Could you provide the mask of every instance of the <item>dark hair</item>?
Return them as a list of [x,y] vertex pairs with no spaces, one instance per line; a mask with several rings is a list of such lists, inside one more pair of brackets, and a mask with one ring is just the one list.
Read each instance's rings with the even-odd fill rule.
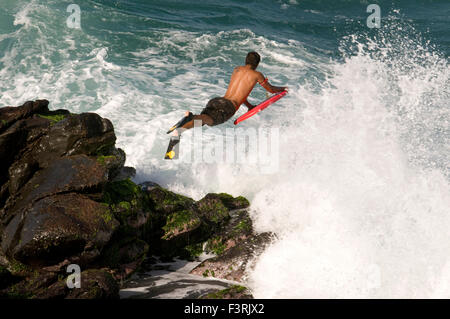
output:
[[254,71],[256,69],[260,61],[260,55],[256,52],[252,51],[254,52],[250,52],[247,54],[246,61],[245,60],[246,65],[251,65],[251,67]]

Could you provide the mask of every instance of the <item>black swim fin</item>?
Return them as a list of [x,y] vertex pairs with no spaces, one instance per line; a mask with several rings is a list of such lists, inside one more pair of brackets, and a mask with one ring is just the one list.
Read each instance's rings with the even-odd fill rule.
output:
[[179,149],[180,136],[172,136],[169,143],[164,159],[178,159]]
[[184,125],[192,120],[193,120],[194,116],[192,112],[189,112],[189,114],[181,119],[178,123],[171,127],[167,132],[167,134],[171,133],[172,132],[176,129],[183,126]]

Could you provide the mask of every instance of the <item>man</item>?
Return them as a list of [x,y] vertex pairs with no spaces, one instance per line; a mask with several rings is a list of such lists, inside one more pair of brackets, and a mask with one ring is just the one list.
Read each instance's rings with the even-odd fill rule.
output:
[[185,116],[166,133],[168,134],[173,132],[174,136],[171,139],[166,154],[165,159],[173,159],[176,155],[174,148],[179,142],[182,131],[192,128],[195,120],[200,120],[203,125],[215,126],[224,123],[232,117],[243,103],[246,105],[249,110],[256,106],[249,103],[247,99],[257,82],[270,93],[275,93],[287,90],[287,87],[277,87],[271,85],[261,72],[255,71],[260,61],[260,55],[255,52],[248,52],[245,62],[245,66],[239,66],[234,69],[228,88],[224,96],[211,99],[199,115],[195,115],[190,112],[186,112]]
[[186,112],[185,117],[182,119],[167,132],[168,134],[175,130],[176,136],[182,132],[177,132],[179,128],[188,129],[194,127],[194,120],[198,120],[202,121],[202,125],[214,126],[225,122],[231,118],[239,108],[243,102],[249,110],[256,106],[249,103],[247,99],[250,93],[257,82],[270,93],[274,93],[281,92],[287,89],[286,87],[277,87],[271,85],[261,72],[255,71],[260,61],[260,55],[255,52],[249,52],[246,57],[245,66],[239,66],[234,69],[227,91],[223,97],[216,97],[209,101],[207,105],[202,111],[200,115],[194,115],[190,112]]

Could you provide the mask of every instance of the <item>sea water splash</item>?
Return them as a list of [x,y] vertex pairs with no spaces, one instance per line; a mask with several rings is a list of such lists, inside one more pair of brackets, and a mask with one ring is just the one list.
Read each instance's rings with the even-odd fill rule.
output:
[[[268,17],[263,26],[248,15],[249,25],[221,29],[220,16],[211,23],[208,16],[195,17],[194,27],[159,3],[149,16],[132,14],[116,3],[80,0],[82,31],[62,28],[67,18],[66,6],[57,1],[29,1],[5,0],[9,24],[0,36],[0,100],[2,105],[17,105],[27,100],[47,98],[52,109],[67,108],[74,112],[95,111],[114,122],[118,145],[127,152],[127,164],[137,168],[136,182],[150,180],[197,199],[209,192],[222,192],[247,196],[252,204],[251,214],[258,231],[274,231],[279,238],[255,263],[255,269],[249,269],[249,283],[256,297],[268,298],[323,297],[449,297],[450,263],[447,259],[450,242],[447,232],[450,227],[449,144],[449,59],[420,37],[420,33],[395,16],[389,22],[385,17],[375,36],[360,31],[342,39],[338,59],[323,36],[334,38],[336,34],[326,34],[318,19],[327,19],[327,8],[306,11],[305,21],[299,24],[297,15],[303,14],[302,1],[281,1],[274,10],[286,3],[283,17],[292,16],[286,25],[295,28],[296,32]],[[187,108],[199,113],[209,98],[223,94],[233,66],[240,64],[249,50],[256,50],[264,56],[259,68],[276,85],[289,85],[290,93],[267,110],[239,125],[244,128],[279,128],[279,171],[264,175],[254,164],[220,163],[180,163],[162,160],[168,141],[165,130],[177,121]],[[216,138],[234,125],[226,123],[220,126],[204,129],[203,153],[210,151]],[[249,99],[253,103],[266,97],[259,86]],[[275,38],[260,31],[279,26],[281,36]],[[196,29],[202,23],[208,25],[207,33]],[[182,143],[190,143],[191,132],[183,136]],[[253,12],[264,15],[259,5]]]
[[450,287],[446,284],[449,274],[450,227],[449,142],[449,85],[450,67],[445,58],[434,53],[393,24],[389,37],[367,41],[352,37],[350,42],[358,48],[357,55],[346,56],[344,63],[334,63],[332,76],[319,94],[311,93],[306,87],[297,91],[298,101],[294,107],[303,111],[292,119],[280,148],[291,150],[277,179],[272,181],[272,186],[257,193],[252,201],[253,215],[257,230],[274,232],[281,238],[265,251],[250,274],[251,286],[257,298],[395,298],[450,297]]

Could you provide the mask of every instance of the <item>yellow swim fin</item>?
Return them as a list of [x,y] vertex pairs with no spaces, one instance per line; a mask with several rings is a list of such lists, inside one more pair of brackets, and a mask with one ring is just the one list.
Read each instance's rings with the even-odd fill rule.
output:
[[170,160],[179,158],[178,157],[179,149],[180,136],[172,136],[169,143],[164,159],[170,159]]

